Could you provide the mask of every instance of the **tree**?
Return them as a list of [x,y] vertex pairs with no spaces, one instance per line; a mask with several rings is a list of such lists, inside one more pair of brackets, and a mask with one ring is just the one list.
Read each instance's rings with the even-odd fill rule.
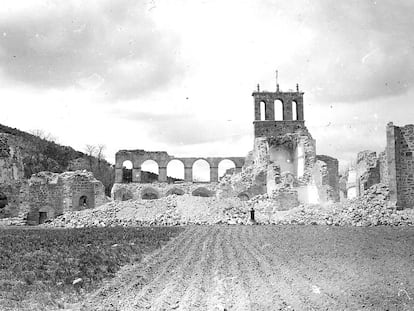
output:
[[29,133],[42,139],[45,140],[52,142],[56,142],[57,140],[55,136],[54,136],[50,133],[45,132],[44,130],[38,129],[31,129],[33,130],[29,130]]
[[85,147],[85,151],[88,157],[89,161],[90,171],[93,171],[93,159],[96,148],[94,145],[90,145],[88,143]]
[[104,151],[106,147],[105,145],[101,144],[100,144],[96,146],[96,156],[98,160],[98,170],[101,170],[101,166],[102,160],[105,160]]

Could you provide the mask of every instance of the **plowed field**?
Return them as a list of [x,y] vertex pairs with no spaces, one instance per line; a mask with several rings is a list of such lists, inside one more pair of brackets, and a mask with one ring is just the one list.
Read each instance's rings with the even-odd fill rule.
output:
[[399,228],[379,227],[372,228],[304,226],[191,226],[160,250],[136,265],[127,267],[116,277],[91,296],[83,304],[82,310],[362,310],[414,310],[414,227]]

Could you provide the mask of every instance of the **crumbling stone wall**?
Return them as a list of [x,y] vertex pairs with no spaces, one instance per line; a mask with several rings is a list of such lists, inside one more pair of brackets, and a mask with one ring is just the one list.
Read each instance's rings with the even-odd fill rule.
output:
[[388,176],[390,192],[390,199],[400,208],[414,208],[414,125],[408,125],[401,127],[395,126],[392,122],[387,125],[387,143],[386,154],[388,166]]
[[377,156],[376,152],[366,150],[358,153],[357,157],[356,168],[356,184],[357,188],[358,196],[360,196],[368,189],[373,185],[381,182],[381,177],[380,162]]
[[388,164],[387,160],[386,151],[382,151],[378,156],[379,165],[380,175],[380,181],[383,185],[384,184],[388,185],[389,181],[388,174]]
[[283,187],[276,190],[272,193],[271,197],[275,202],[274,210],[282,211],[284,210],[288,210],[293,208],[299,206],[300,202],[299,202],[297,190],[293,188],[289,187]]
[[[29,200],[29,210],[27,216],[27,223],[31,225],[35,225],[44,220],[53,218],[63,213],[63,209],[62,182],[59,178],[59,174],[48,172],[40,172],[42,173],[34,174],[28,182],[29,186],[26,200]],[[44,215],[44,219],[40,218]]]
[[263,137],[280,136],[299,131],[300,130],[306,130],[306,128],[303,121],[254,121],[254,133],[255,137]]
[[338,164],[338,160],[332,157],[324,155],[317,155],[315,164],[313,168],[313,179],[316,185],[318,192],[320,202],[327,202],[331,201],[336,202],[340,200],[339,191],[339,181]]
[[149,192],[157,194],[158,198],[163,197],[174,194],[177,195],[187,194],[191,195],[196,190],[200,188],[204,188],[208,190],[211,195],[216,195],[219,191],[219,183],[197,183],[183,182],[181,183],[176,183],[172,184],[166,183],[119,183],[114,184],[111,192],[111,196],[113,200],[119,201],[123,201],[131,199],[137,200],[142,198],[145,193]]
[[[92,173],[84,171],[76,171],[74,172],[66,172],[61,174],[48,172],[42,172],[35,174],[28,180],[22,180],[18,182],[0,185],[0,193],[2,193],[7,197],[8,203],[0,213],[0,217],[16,217],[20,215],[25,215],[28,224],[33,225],[38,224],[40,220],[42,221],[56,217],[66,211],[90,208],[101,205],[107,202],[103,184],[94,178]],[[87,202],[86,206],[79,204],[82,196],[87,197]]]
[[17,217],[20,211],[20,206],[24,205],[21,201],[21,197],[27,190],[27,183],[18,181],[19,182],[7,183],[0,183],[0,196],[4,199],[5,206],[4,203],[0,209],[0,218],[13,217]]

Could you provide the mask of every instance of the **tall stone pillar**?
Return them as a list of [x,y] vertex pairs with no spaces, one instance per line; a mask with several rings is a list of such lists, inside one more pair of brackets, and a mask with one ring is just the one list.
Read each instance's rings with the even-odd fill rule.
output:
[[254,113],[255,117],[254,120],[259,121],[260,121],[261,114],[260,109],[260,102],[259,100],[255,100],[254,107]]
[[386,152],[388,171],[388,177],[389,181],[388,181],[390,193],[390,201],[394,203],[398,206],[399,205],[398,198],[398,188],[397,177],[396,148],[396,135],[395,131],[396,131],[395,127],[392,122],[387,124],[386,132],[387,144],[386,148]]
[[273,120],[275,119],[274,106],[274,102],[270,101],[267,101],[265,107],[265,120]]
[[218,167],[210,167],[210,182],[217,182],[218,180]]
[[293,120],[292,109],[292,102],[293,101],[289,100],[283,103],[283,119],[284,121],[288,121]]
[[297,116],[297,120],[299,120],[303,121],[304,119],[304,113],[303,100],[301,99],[297,99],[296,104],[297,102],[296,106]]
[[184,170],[184,180],[187,182],[192,182],[193,180],[193,174],[192,167],[185,167]]
[[141,169],[140,167],[138,168],[133,168],[132,171],[132,182],[141,182]]
[[167,168],[165,167],[159,167],[159,174],[158,181],[161,182],[166,182],[167,180]]

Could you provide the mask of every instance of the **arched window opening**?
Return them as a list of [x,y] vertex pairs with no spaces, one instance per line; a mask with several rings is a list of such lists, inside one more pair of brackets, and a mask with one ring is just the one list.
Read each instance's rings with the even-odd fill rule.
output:
[[292,101],[292,120],[298,120],[297,109],[297,103],[296,101]]
[[248,201],[249,199],[249,195],[245,192],[243,192],[239,194],[238,197],[241,201]]
[[166,194],[166,196],[175,195],[183,195],[185,194],[184,190],[181,189],[177,187],[172,187],[174,188],[169,189]]
[[122,196],[121,200],[124,201],[130,200],[133,199],[133,196],[131,192],[127,191],[128,192],[124,192],[122,195]]
[[266,103],[263,101],[261,101],[260,104],[260,120],[263,121],[266,119]]
[[283,102],[280,100],[275,100],[274,105],[275,120],[278,121],[284,120],[283,115]]
[[132,181],[132,169],[133,165],[131,161],[127,160],[123,162],[122,167],[122,182],[127,183],[133,182]]
[[150,200],[159,199],[160,196],[158,191],[156,189],[152,188],[149,187],[142,190],[142,193],[141,198],[144,200]]
[[80,197],[79,200],[79,205],[80,209],[88,208],[88,200],[87,196],[84,195]]
[[195,161],[193,165],[193,181],[196,182],[210,182],[210,167],[209,163],[205,160],[204,159],[200,159],[196,161]]
[[175,159],[170,161],[167,165],[167,180],[170,184],[171,183],[178,181],[183,181],[184,179],[184,165],[182,161]]
[[232,175],[234,172],[236,167],[234,162],[230,160],[226,159],[220,162],[218,166],[218,173],[219,178],[221,178],[226,175]]
[[192,195],[195,196],[206,197],[210,197],[214,196],[214,193],[206,188],[202,187],[198,187],[200,188],[196,188],[193,192],[192,190]]
[[157,162],[153,160],[145,160],[141,165],[141,182],[147,183],[151,183],[157,181],[158,181],[159,170]]
[[42,224],[46,222],[47,218],[47,212],[39,212],[39,224]]

